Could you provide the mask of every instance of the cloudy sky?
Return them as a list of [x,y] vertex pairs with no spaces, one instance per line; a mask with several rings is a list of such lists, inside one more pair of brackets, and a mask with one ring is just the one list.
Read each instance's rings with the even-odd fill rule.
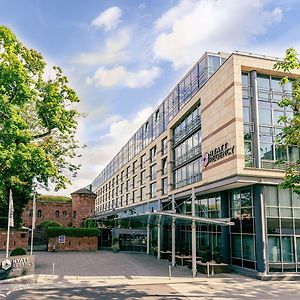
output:
[[82,156],[79,161],[82,167],[77,178],[72,179],[73,185],[57,194],[69,195],[69,193],[90,183],[120,149],[170,91],[184,74],[205,52],[232,51],[236,50],[282,57],[286,48],[294,47],[300,52],[300,0],[294,0],[107,0],[0,0],[0,23],[11,28],[23,43],[40,51],[49,64],[61,66],[82,101],[77,108],[87,116],[79,121],[78,139],[88,147],[82,151]]

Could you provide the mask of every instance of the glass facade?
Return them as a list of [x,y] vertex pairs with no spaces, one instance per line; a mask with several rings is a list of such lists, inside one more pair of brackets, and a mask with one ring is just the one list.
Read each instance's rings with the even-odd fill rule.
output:
[[[286,118],[289,119],[292,115],[292,109],[280,107],[279,102],[284,98],[292,97],[292,86],[290,82],[283,86],[280,84],[281,78],[261,74],[257,74],[257,88],[258,124],[259,144],[258,155],[262,168],[271,169],[285,169],[287,162],[299,159],[299,148],[295,147],[289,148],[284,148],[277,143],[276,138],[281,131],[285,124],[282,119]],[[253,88],[254,84],[250,79],[250,73],[242,73],[243,105],[244,133],[245,163],[246,167],[255,167],[255,157],[253,146],[254,131],[257,130],[254,125],[252,112],[254,111],[254,93],[256,93]]]
[[266,223],[267,233],[268,255],[268,266],[269,272],[300,272],[300,202],[300,196],[295,193],[293,193],[289,190],[282,190],[275,186],[264,186],[264,194],[266,209],[266,214],[267,218]]
[[230,192],[230,216],[235,225],[230,227],[231,255],[231,264],[252,269],[256,269],[255,241],[255,231],[253,193],[251,188],[247,188],[240,190],[234,190]]
[[201,165],[200,161],[201,151],[201,133],[200,110],[200,106],[196,106],[174,129],[174,146],[173,150],[174,160],[174,165],[173,172],[175,188],[179,188],[195,182],[201,180]]
[[205,54],[189,72],[176,86],[171,92],[163,101],[159,107],[141,127],[121,150],[97,177],[92,184],[92,189],[95,190],[108,180],[155,139],[165,131],[169,123],[193,96],[204,84],[208,79],[221,65],[226,59],[217,54]]

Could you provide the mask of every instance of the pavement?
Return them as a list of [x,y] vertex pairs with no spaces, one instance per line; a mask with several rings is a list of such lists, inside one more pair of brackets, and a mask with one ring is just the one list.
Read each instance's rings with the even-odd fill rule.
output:
[[[107,251],[97,252],[60,252],[54,253],[40,252],[36,253],[36,272],[35,276],[2,282],[0,286],[0,299],[68,299],[189,299],[300,299],[300,283],[296,281],[261,281],[235,274],[221,274],[208,278],[201,274],[195,278],[191,278],[191,271],[186,267],[179,266],[172,268],[172,278],[169,277],[169,263],[165,260],[159,261],[154,257],[139,253],[125,252],[114,253]],[[54,262],[54,274],[52,267]]]

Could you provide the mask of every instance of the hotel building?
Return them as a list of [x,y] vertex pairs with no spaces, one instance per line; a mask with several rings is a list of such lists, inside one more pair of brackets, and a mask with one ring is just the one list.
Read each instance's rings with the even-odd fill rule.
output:
[[[281,115],[291,116],[292,111],[277,105],[282,98],[292,96],[292,84],[280,85],[280,79],[288,74],[274,70],[275,58],[244,53],[235,52],[230,54],[222,53],[205,53],[201,58],[174,88],[153,113],[92,183],[92,191],[97,194],[94,219],[136,220],[145,226],[147,246],[145,251],[150,252],[150,247],[156,243],[158,259],[164,251],[171,251],[172,264],[175,264],[175,254],[182,249],[192,255],[192,268],[194,276],[196,271],[196,261],[203,246],[209,247],[212,253],[219,248],[222,254],[222,260],[230,265],[233,271],[258,277],[279,276],[289,274],[300,275],[300,197],[291,190],[282,190],[278,186],[284,175],[284,170],[288,162],[299,159],[299,148],[282,148],[276,145],[276,136],[282,129],[282,125],[277,122]],[[280,164],[275,163],[280,159],[285,162]]]

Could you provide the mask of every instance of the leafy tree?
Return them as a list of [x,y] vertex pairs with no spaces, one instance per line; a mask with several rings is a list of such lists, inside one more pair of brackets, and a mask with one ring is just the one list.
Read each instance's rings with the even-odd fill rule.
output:
[[65,188],[70,181],[70,175],[75,176],[79,166],[72,164],[71,159],[75,157],[78,146],[75,136],[79,114],[73,107],[79,100],[74,90],[68,86],[68,80],[59,67],[52,67],[53,76],[45,79],[45,70],[46,64],[41,54],[34,50],[26,48],[16,37],[9,28],[0,25],[0,227],[5,227],[7,223],[8,197],[10,188],[13,192],[16,224],[20,223],[22,210],[32,196],[32,185],[34,180],[48,188],[50,181],[54,184],[56,189]]
[[291,150],[294,146],[298,154],[298,156],[292,162],[291,160],[287,169],[285,178],[281,184],[281,188],[292,188],[296,193],[300,194],[300,172],[299,174],[300,166],[299,152],[300,146],[300,76],[292,72],[296,70],[300,70],[300,61],[299,56],[296,51],[292,48],[286,50],[286,55],[284,60],[277,62],[274,66],[275,69],[284,71],[289,73],[289,75],[284,77],[281,82],[283,85],[291,81],[293,89],[292,93],[292,97],[285,98],[278,104],[282,107],[287,107],[292,108],[293,112],[293,117],[282,116],[279,121],[285,124],[283,131],[279,134],[278,138],[278,142],[284,147],[289,147]]

